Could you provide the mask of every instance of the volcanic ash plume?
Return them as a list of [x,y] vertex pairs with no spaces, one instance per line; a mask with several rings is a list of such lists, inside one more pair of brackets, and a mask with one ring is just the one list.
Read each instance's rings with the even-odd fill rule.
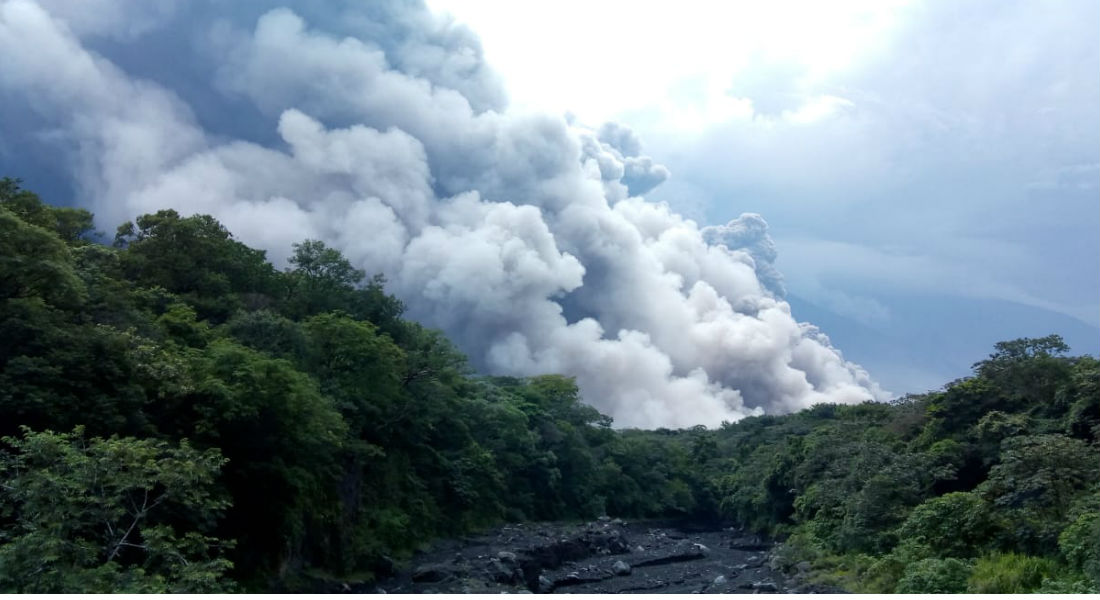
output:
[[748,213],[725,225],[703,227],[641,197],[670,176],[668,170],[643,153],[638,137],[621,123],[589,128],[557,116],[508,112],[500,81],[483,60],[479,41],[469,30],[414,3],[320,2],[260,3],[5,0],[0,5],[0,122],[6,139],[0,149],[6,168],[29,166],[9,159],[14,144],[26,145],[30,155],[62,156],[78,200],[96,212],[101,228],[162,208],[214,215],[246,243],[267,249],[275,262],[284,264],[292,243],[308,238],[323,239],[369,273],[385,272],[392,292],[409,304],[409,316],[445,330],[485,373],[520,375],[559,372],[576,377],[586,401],[614,417],[618,426],[680,427],[796,410],[821,402],[857,402],[886,396],[860,367],[844,360],[823,334],[791,317],[764,218]]

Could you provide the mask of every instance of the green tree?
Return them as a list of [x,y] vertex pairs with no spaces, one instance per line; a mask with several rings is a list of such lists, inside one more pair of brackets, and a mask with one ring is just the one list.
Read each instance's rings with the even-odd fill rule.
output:
[[93,218],[91,213],[83,209],[51,206],[42,202],[35,193],[20,188],[20,180],[6,177],[0,180],[0,205],[18,216],[27,223],[53,232],[66,242],[72,244],[84,244],[83,237],[93,230]]
[[1065,520],[1074,497],[1082,493],[1087,485],[1100,479],[1100,464],[1095,450],[1080,440],[1056,434],[1013,437],[1003,443],[1001,462],[991,469],[988,479],[978,489],[1012,525],[1009,535],[1019,549],[1051,555],[1056,551],[1058,534],[1066,524]]
[[264,251],[253,249],[233,239],[231,234],[216,220],[208,215],[181,217],[175,210],[163,210],[153,214],[141,215],[135,222],[119,226],[114,245],[126,249],[120,256],[123,271],[127,277],[146,287],[159,286],[185,299],[195,308],[201,318],[222,322],[238,309],[244,307],[260,308],[270,303],[275,289],[276,273],[266,260]]
[[1100,587],[1100,505],[1100,492],[1094,492],[1079,503],[1086,506],[1077,509],[1080,514],[1060,533],[1058,543],[1061,554],[1069,566],[1086,576],[1094,587]]
[[959,594],[967,591],[967,582],[973,567],[970,563],[954,558],[941,559],[937,558],[926,558],[918,561],[907,566],[895,589],[896,593],[915,594]]
[[897,532],[899,538],[931,549],[937,556],[965,558],[978,554],[991,540],[994,528],[990,518],[990,506],[977,494],[966,492],[956,492],[930,499],[913,509]]
[[0,295],[0,301],[36,299],[51,305],[69,307],[81,301],[84,294],[84,288],[74,269],[72,257],[68,247],[55,233],[25,221],[4,207],[0,206]]
[[398,421],[411,417],[416,407],[408,402],[399,402],[405,355],[387,336],[379,334],[376,327],[369,323],[354,320],[345,314],[328,313],[311,317],[301,325],[305,336],[304,365],[306,371],[316,377],[324,393],[335,400],[339,409],[352,428],[353,436],[375,442],[388,440]]
[[353,266],[342,254],[318,240],[307,240],[292,247],[294,251],[289,260],[292,266],[283,276],[285,288],[284,310],[288,315],[299,318],[332,311],[342,311],[358,320],[369,321],[397,342],[404,344],[408,339],[407,324],[399,318],[405,309],[404,303],[384,292],[386,278],[379,273],[364,282],[366,272]]
[[101,592],[160,593],[171,592],[204,593],[233,590],[225,575],[232,564],[221,556],[225,542],[203,534],[221,515],[228,503],[216,494],[214,482],[225,461],[216,450],[197,451],[183,440],[177,447],[161,441],[114,437],[85,439],[80,427],[70,434],[24,430],[23,436],[2,438],[11,451],[0,454],[0,514],[15,525],[0,531],[0,590],[9,593],[62,593]]
[[234,562],[248,574],[275,572],[302,558],[303,544],[309,529],[322,527],[333,518],[339,469],[339,455],[348,428],[332,399],[322,395],[314,380],[285,360],[273,359],[228,340],[217,340],[207,345],[192,362],[195,382],[174,415],[164,415],[161,428],[220,449],[230,461],[225,470],[225,483],[234,501],[221,530],[249,551],[235,553]]
[[351,307],[351,298],[355,288],[365,278],[365,272],[356,268],[336,250],[328,247],[320,240],[307,240],[292,246],[294,251],[288,262],[294,267],[287,273],[289,284],[287,303],[292,314],[302,317],[333,310],[341,310],[348,311]]
[[994,383],[1013,408],[1028,404],[1032,412],[1046,416],[1060,414],[1066,407],[1058,405],[1057,389],[1069,379],[1071,362],[1062,356],[1069,348],[1059,335],[1051,335],[1041,338],[1026,338],[996,343],[995,351],[989,358],[974,365],[977,375]]
[[291,320],[280,314],[269,310],[260,310],[251,312],[242,312],[237,314],[226,323],[225,328],[226,333],[241,343],[253,349],[267,354],[273,357],[297,361],[305,359],[306,337],[299,323]]
[[1058,392],[1059,404],[1068,407],[1064,426],[1065,434],[1093,443],[1100,441],[1100,361],[1090,356],[1078,357],[1074,363],[1070,379]]
[[[133,433],[143,425],[139,410],[145,394],[131,382],[132,366],[125,355],[132,336],[99,321],[99,278],[83,270],[73,255],[83,259],[91,255],[90,247],[69,248],[54,231],[29,223],[4,206],[0,205],[0,346],[0,422],[0,435],[16,433],[18,425],[69,429],[78,424],[87,424],[92,433]],[[130,305],[126,300],[115,303],[113,313],[120,314]],[[85,313],[88,298],[96,300],[94,313]],[[28,206],[39,206],[36,196]]]

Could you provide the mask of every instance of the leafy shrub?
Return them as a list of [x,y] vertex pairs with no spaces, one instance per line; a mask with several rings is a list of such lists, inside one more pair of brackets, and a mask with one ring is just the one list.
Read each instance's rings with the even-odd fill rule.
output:
[[1002,443],[1001,462],[992,468],[986,481],[979,486],[978,491],[1010,525],[1005,542],[1015,548],[1033,554],[1053,554],[1057,552],[1058,536],[1070,519],[1069,511],[1074,499],[1090,483],[1100,479],[1100,463],[1097,459],[1095,450],[1082,440],[1055,434],[1012,437]]
[[1100,587],[1093,583],[1080,578],[1072,578],[1050,579],[1044,579],[1042,584],[1036,591],[1036,593],[1045,594],[1100,594]]
[[1087,512],[1082,514],[1059,535],[1059,547],[1063,556],[1069,565],[1089,576],[1095,584],[1100,584],[1100,513],[1094,512]]
[[22,437],[5,437],[2,441],[11,451],[0,450],[0,515],[15,522],[0,532],[0,593],[204,593],[233,591],[234,586],[224,575],[234,565],[221,554],[231,544],[202,533],[208,523],[220,516],[229,503],[215,492],[215,480],[226,461],[216,449],[198,451],[182,440],[178,445],[149,439],[121,438],[85,438],[83,428],[76,428],[73,433],[34,432],[24,428]]
[[970,593],[992,593],[997,594],[1014,593],[1028,593],[1036,591],[1042,586],[1044,580],[1056,575],[1058,570],[1056,563],[1049,559],[1012,553],[996,553],[982,557],[977,561],[969,580],[966,591]]
[[980,546],[989,539],[992,528],[989,518],[989,505],[977,494],[966,492],[955,492],[931,499],[916,507],[898,530],[898,537],[929,547],[939,556],[960,557],[971,557]]
[[935,557],[918,561],[909,565],[898,583],[895,591],[899,593],[961,593],[967,591],[967,581],[970,576],[972,566],[968,561],[952,558],[939,559]]

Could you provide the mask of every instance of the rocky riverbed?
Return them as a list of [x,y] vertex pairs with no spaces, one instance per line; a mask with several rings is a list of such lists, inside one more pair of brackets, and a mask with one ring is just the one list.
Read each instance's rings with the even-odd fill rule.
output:
[[415,556],[408,564],[389,577],[352,591],[363,593],[797,593],[839,592],[806,583],[803,576],[809,565],[797,565],[784,572],[773,552],[774,544],[734,528],[707,527],[685,523],[653,521],[626,522],[617,519],[603,518],[590,523],[578,524],[545,523],[505,525],[476,536],[438,542],[431,549]]

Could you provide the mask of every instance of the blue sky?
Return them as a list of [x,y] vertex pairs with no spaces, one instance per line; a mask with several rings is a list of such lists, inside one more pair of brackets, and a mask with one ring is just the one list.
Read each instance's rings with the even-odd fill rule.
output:
[[[436,0],[430,5],[452,12],[481,34],[488,61],[501,71],[515,104],[571,111],[581,120],[619,120],[638,131],[647,152],[669,167],[673,177],[649,195],[704,223],[721,223],[749,210],[767,219],[796,315],[813,316],[847,357],[863,364],[891,391],[921,391],[962,375],[999,340],[1059,332],[1077,352],[1095,354],[1100,344],[1100,82],[1100,4],[1088,1],[676,3],[674,11],[661,4],[559,2],[541,5]],[[553,41],[568,30],[568,44]]]
[[444,331],[482,372],[522,376],[556,371],[575,377],[586,400],[628,427],[712,425],[754,414],[791,412],[821,402],[854,403],[932,389],[964,374],[1000,340],[1060,333],[1077,352],[1096,352],[1100,341],[1100,48],[1096,2],[697,2],[550,2],[275,0],[229,3],[212,0],[0,0],[0,174],[17,176],[52,202],[88,207],[105,233],[138,215],[166,208],[212,215],[282,268],[294,242],[321,238],[369,273],[382,272],[413,318]]

